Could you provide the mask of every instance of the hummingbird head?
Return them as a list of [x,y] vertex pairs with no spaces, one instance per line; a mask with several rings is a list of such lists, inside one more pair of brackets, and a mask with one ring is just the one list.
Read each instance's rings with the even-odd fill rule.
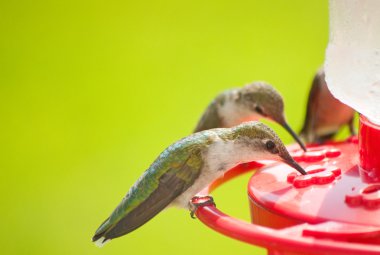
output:
[[[283,143],[274,131],[267,126],[259,122],[254,121],[250,122],[247,122],[233,128],[232,133],[234,137],[235,142],[243,145],[247,149],[253,153],[250,155],[255,155],[255,158],[265,160],[274,160],[283,162],[294,168],[303,175],[307,174],[306,172],[291,156]],[[247,159],[249,161],[253,161],[248,154]]]
[[266,118],[278,123],[286,129],[297,142],[304,151],[307,151],[305,146],[298,136],[290,127],[287,123],[284,113],[284,104],[282,96],[270,85],[264,82],[254,82],[254,83],[247,85],[239,90],[239,101],[255,115],[258,115],[259,117]]

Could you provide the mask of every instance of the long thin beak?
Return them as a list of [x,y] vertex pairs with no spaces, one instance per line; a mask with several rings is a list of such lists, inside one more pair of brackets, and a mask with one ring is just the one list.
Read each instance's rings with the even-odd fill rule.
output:
[[284,162],[295,169],[300,173],[303,175],[306,175],[307,173],[294,159],[290,157],[289,159],[284,160]]
[[298,136],[290,127],[285,120],[282,124],[283,127],[287,130],[300,146],[306,153],[307,150],[305,146]]

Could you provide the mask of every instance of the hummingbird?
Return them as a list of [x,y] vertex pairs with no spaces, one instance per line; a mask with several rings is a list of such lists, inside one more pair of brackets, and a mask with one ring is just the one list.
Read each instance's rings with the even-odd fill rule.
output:
[[272,86],[265,82],[254,82],[243,87],[225,91],[216,96],[216,97],[208,106],[199,121],[194,131],[195,132],[213,128],[221,128],[232,127],[247,121],[256,121],[262,118],[266,118],[276,122],[286,129],[297,142],[304,151],[306,151],[306,147],[295,132],[291,128],[286,121],[284,113],[284,104],[282,96]]
[[355,111],[350,107],[337,100],[331,93],[328,88],[325,78],[325,73],[322,67],[316,74],[313,80],[309,95],[306,114],[303,127],[300,133],[301,139],[307,143],[322,143],[333,138],[333,137],[343,125],[348,125],[351,135],[355,135],[354,118]]
[[214,180],[222,176],[226,171],[239,164],[264,159],[284,162],[294,168],[302,174],[306,174],[305,170],[293,159],[280,139],[273,130],[259,122],[247,122],[232,128],[221,128],[206,130],[192,134],[178,141],[166,148],[134,184],[120,203],[107,219],[100,226],[91,240],[101,247],[105,242],[124,235],[140,227],[168,206],[172,205],[191,210],[192,206],[189,201],[198,193]]

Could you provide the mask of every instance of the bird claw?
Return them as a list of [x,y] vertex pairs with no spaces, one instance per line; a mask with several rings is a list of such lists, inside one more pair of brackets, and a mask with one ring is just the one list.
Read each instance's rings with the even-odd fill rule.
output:
[[189,204],[190,210],[190,214],[191,218],[196,219],[195,214],[195,213],[199,207],[201,207],[211,205],[216,206],[216,205],[212,196],[208,195],[204,196],[195,196],[190,200]]

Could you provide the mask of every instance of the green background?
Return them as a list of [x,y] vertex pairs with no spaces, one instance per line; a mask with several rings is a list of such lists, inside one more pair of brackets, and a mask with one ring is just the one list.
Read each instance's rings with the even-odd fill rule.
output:
[[[1,228],[0,241],[2,254],[227,254],[265,254],[264,250],[229,239],[214,232],[195,220],[191,220],[187,211],[175,209],[167,210],[133,233],[113,241],[100,250],[89,241],[95,230],[114,208],[134,182],[164,148],[173,142],[191,133],[201,113],[216,94],[225,89],[242,85],[255,80],[265,80],[273,84],[284,96],[288,121],[295,130],[300,130],[304,116],[307,94],[314,72],[322,64],[328,37],[328,0],[299,1],[174,1],[170,0],[150,1],[0,1],[0,177],[1,200],[0,210]],[[220,188],[213,194],[220,209],[237,217],[249,220],[246,185],[249,174]],[[292,138],[276,124],[269,123],[288,144]]]

